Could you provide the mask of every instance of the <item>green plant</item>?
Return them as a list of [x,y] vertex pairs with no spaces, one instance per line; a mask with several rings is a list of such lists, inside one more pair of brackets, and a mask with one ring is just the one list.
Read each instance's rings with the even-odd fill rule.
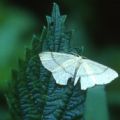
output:
[[75,53],[75,50],[71,48],[70,43],[71,38],[72,40],[72,31],[66,31],[64,24],[66,17],[66,15],[61,16],[60,14],[58,5],[55,2],[53,6],[52,16],[46,16],[48,25],[47,28],[44,27],[40,38],[39,38],[35,36],[33,38],[32,45],[32,49],[26,49],[26,56],[25,60],[19,60],[19,70],[13,70],[12,73],[12,81],[9,86],[9,91],[6,95],[6,96],[11,114],[14,120],[82,120],[83,118],[84,108],[84,104],[86,96],[86,91],[82,91],[80,88],[80,83],[78,82],[76,86],[73,86],[73,84],[70,79],[68,83],[68,85],[64,86],[57,85],[50,72],[45,69],[44,68],[40,62],[40,60],[38,54],[43,51],[51,51],[66,52],[70,52],[74,51]]

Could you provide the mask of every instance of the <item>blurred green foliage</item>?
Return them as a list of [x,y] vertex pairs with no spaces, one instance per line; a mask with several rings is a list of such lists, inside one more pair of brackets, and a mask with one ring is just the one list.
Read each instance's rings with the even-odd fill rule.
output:
[[28,45],[30,37],[32,36],[31,33],[35,28],[37,21],[33,18],[31,17],[33,16],[28,14],[24,11],[20,11],[19,9],[7,7],[8,6],[3,6],[1,7],[0,8],[0,13],[3,13],[1,14],[0,15],[0,89],[4,89],[4,86],[5,88],[7,82],[10,78],[10,71],[12,67],[16,67],[18,57],[22,56],[22,55],[24,52],[25,45]]
[[[5,101],[4,94],[6,90],[7,92],[9,80],[11,79],[11,68],[17,68],[18,60],[19,57],[23,57],[24,53],[25,45],[28,46],[30,42],[29,42],[31,38],[33,31],[35,31],[35,30],[37,23],[37,19],[32,17],[34,16],[33,15],[26,12],[27,11],[22,10],[9,6],[5,4],[0,1],[0,95],[1,93],[0,100],[0,120],[10,120],[10,115],[8,111],[5,106],[6,106]],[[3,101],[4,99],[4,103]]]

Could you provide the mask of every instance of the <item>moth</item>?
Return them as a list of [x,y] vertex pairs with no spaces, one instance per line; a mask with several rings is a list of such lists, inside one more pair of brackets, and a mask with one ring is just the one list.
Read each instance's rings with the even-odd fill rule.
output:
[[75,86],[80,77],[81,88],[82,90],[86,90],[88,88],[92,87],[96,85],[101,85],[109,83],[113,80],[118,77],[118,73],[114,70],[106,66],[88,59],[84,58],[85,57],[69,54],[65,53],[53,52],[43,52],[39,54],[40,59],[42,64],[47,70],[51,72],[57,84],[63,85],[67,85],[68,79],[70,78],[74,78],[74,84]]

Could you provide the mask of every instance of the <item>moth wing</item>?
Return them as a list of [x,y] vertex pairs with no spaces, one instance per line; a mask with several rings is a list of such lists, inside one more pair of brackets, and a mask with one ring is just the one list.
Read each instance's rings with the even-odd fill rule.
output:
[[86,71],[86,70],[83,63],[81,63],[77,72],[76,79],[75,77],[74,85],[76,85],[78,81],[79,77],[80,79],[81,88],[82,90],[86,90],[86,89],[94,86],[95,84]]
[[86,89],[95,85],[100,85],[109,83],[113,80],[118,77],[118,73],[112,69],[106,66],[93,61],[88,59],[83,59],[83,62],[80,67],[78,71],[78,74],[82,75],[81,76],[81,89]]
[[73,60],[77,58],[77,57],[73,55],[63,53],[51,52],[43,52],[39,54],[40,59],[42,63],[45,68],[52,72],[58,69],[63,68],[63,65],[66,66],[72,63],[68,61],[75,61]]
[[76,63],[77,65],[76,61],[77,57],[73,55],[63,53],[49,52],[44,52],[40,54],[39,55],[40,59],[44,67],[50,71],[51,71],[54,78],[57,84],[64,85],[66,85],[69,78],[72,77],[73,77],[75,71]]
[[70,62],[66,65],[65,63],[63,66],[63,68],[61,67],[58,68],[52,72],[52,74],[57,84],[63,85],[67,85],[68,80],[69,78],[73,78],[75,71],[76,67],[76,63],[77,64],[75,60],[73,60],[69,61]]

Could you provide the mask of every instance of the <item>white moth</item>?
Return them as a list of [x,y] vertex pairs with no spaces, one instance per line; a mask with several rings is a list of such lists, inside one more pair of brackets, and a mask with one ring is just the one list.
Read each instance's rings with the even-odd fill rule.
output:
[[86,59],[81,56],[77,56],[70,54],[61,53],[55,52],[43,52],[39,54],[40,59],[44,67],[51,72],[57,84],[63,85],[67,85],[67,82],[69,78],[74,78],[74,84],[75,86],[77,82],[80,77],[81,87],[82,88],[80,89],[85,90],[88,88],[92,87],[96,85],[100,85],[109,83],[113,80],[118,77],[118,73],[110,68],[108,67],[93,61],[88,59]]

